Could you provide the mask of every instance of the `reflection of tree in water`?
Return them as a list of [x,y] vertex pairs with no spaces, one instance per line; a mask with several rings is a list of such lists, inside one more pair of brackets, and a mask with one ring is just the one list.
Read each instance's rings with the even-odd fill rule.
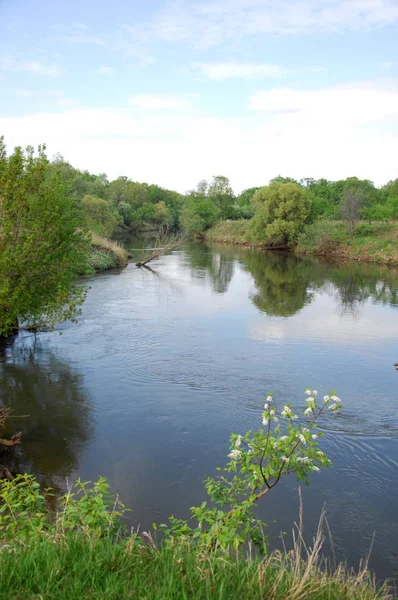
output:
[[335,266],[330,270],[329,277],[330,281],[336,286],[342,312],[345,313],[349,312],[355,314],[366,300],[371,299],[373,302],[388,305],[398,306],[398,270],[381,266],[373,265],[359,265],[351,263],[337,267]]
[[311,269],[306,261],[286,253],[269,253],[265,254],[254,251],[255,252],[245,252],[242,256],[242,260],[253,277],[257,290],[251,297],[254,305],[271,316],[279,316],[288,317],[293,315],[311,302],[312,294],[308,289],[311,283]]
[[338,264],[306,257],[299,257],[286,253],[266,253],[246,251],[240,254],[240,259],[254,278],[257,290],[251,297],[254,304],[261,310],[272,316],[291,316],[310,303],[316,290],[328,293],[339,300],[341,314],[356,314],[363,303],[369,299],[376,303],[398,306],[398,270],[382,266],[352,263]]
[[286,252],[264,252],[260,250],[219,244],[191,244],[184,247],[185,255],[191,266],[194,277],[203,279],[208,276],[215,292],[226,293],[234,272],[234,265],[239,261],[253,277],[257,290],[250,296],[253,303],[261,310],[272,316],[291,317],[312,302],[315,291],[326,293],[338,299],[342,315],[347,313],[356,314],[364,302],[369,299],[374,302],[398,306],[398,270],[383,266],[353,263],[337,263],[311,257],[302,257]]
[[68,364],[58,359],[51,352],[33,344],[31,335],[24,340],[18,339],[13,343],[0,344],[0,405],[12,408],[14,415],[29,415],[22,418],[10,419],[7,429],[11,432],[18,430],[23,431],[22,445],[1,458],[14,473],[26,472],[36,474],[44,484],[54,486],[54,478],[64,478],[69,475],[77,468],[79,456],[92,431],[90,420],[90,410],[88,406],[81,375],[72,372]]
[[234,259],[230,255],[221,248],[219,252],[203,244],[193,244],[186,247],[188,251],[186,255],[193,269],[194,276],[200,277],[201,273],[205,272],[209,279],[215,292],[222,294],[226,293],[233,276],[234,270]]

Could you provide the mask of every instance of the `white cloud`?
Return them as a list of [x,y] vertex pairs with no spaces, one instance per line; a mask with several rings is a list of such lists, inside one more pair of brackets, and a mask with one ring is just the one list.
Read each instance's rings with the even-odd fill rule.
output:
[[51,36],[52,39],[70,44],[91,44],[103,47],[109,47],[110,45],[108,40],[103,37],[98,36],[91,32],[90,28],[84,24],[78,23],[67,27],[61,26],[55,27],[59,32]]
[[199,47],[209,47],[222,44],[228,40],[236,44],[237,40],[249,36],[273,33],[279,34],[333,32],[364,30],[390,25],[398,21],[398,4],[396,0],[236,0],[203,0],[195,2],[190,0],[169,3],[149,20],[140,24],[127,25],[123,28],[129,34],[132,47],[144,44],[148,45],[155,41],[182,42]]
[[212,63],[196,62],[191,64],[192,69],[198,71],[211,80],[222,80],[242,78],[249,79],[276,78],[292,73],[309,73],[324,72],[328,70],[323,67],[310,67],[288,68],[273,64],[269,64],[229,62],[218,62]]
[[6,57],[0,57],[0,71],[17,72],[30,72],[39,75],[50,76],[52,77],[60,75],[60,66],[53,64],[47,64],[36,61],[25,61],[21,60],[19,61],[12,58]]
[[149,95],[141,94],[132,97],[129,99],[129,103],[136,108],[151,111],[164,110],[189,111],[193,109],[191,101],[185,98],[177,96],[157,95]]
[[393,62],[389,61],[384,61],[381,66],[383,70],[388,71],[392,69],[393,67]]
[[112,72],[112,68],[108,66],[102,66],[97,69],[97,73],[100,74],[104,75],[108,75]]
[[25,97],[30,97],[33,95],[33,91],[32,90],[22,89],[17,89],[13,91],[16,93],[14,94]]
[[338,126],[346,126],[361,125],[377,121],[394,116],[398,118],[398,88],[383,88],[378,85],[367,84],[316,90],[273,89],[268,91],[260,91],[249,98],[249,106],[252,110],[261,111],[283,118],[286,123],[301,123],[311,127],[311,123],[322,122],[327,128],[332,123]]
[[79,101],[77,99],[65,97],[61,97],[58,101],[58,105],[62,107],[74,107],[78,105],[79,103]]
[[[278,174],[299,178],[308,177],[338,179],[354,175],[372,180],[378,185],[397,177],[396,157],[398,153],[398,93],[391,85],[375,82],[362,87],[357,85],[347,89],[312,91],[274,90],[267,95],[253,95],[252,103],[258,106],[243,118],[208,117],[198,112],[159,112],[159,104],[154,103],[152,112],[129,109],[79,109],[0,118],[0,127],[8,146],[47,143],[49,156],[59,151],[74,165],[94,172],[105,172],[112,178],[125,174],[137,180],[153,182],[183,192],[194,187],[199,180],[220,173],[229,176],[235,191],[257,185],[263,185]],[[281,108],[295,112],[280,112]]]
[[211,80],[222,80],[238,78],[254,78],[279,77],[283,72],[282,66],[270,64],[234,63],[236,62],[224,62],[222,63],[192,63],[191,67],[194,69],[199,71]]

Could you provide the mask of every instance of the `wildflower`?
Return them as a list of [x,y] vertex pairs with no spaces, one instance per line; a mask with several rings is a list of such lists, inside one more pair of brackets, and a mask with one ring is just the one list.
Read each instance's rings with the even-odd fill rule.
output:
[[290,459],[288,457],[284,456],[282,456],[282,460],[287,463],[288,463]]
[[337,405],[338,404],[333,404],[329,406],[328,409],[330,411],[334,411],[338,408]]
[[270,412],[270,416],[274,416],[275,414],[275,409],[272,409]]
[[280,439],[279,437],[280,441],[285,441],[287,440],[289,436],[283,435],[285,436],[281,436]]
[[274,416],[273,419],[276,423],[277,422],[279,421],[278,417]]
[[305,417],[306,416],[310,416],[312,414],[313,410],[313,408],[312,407],[308,407],[304,412]]
[[319,450],[318,452],[317,450],[317,455],[322,457],[323,455],[324,457],[324,453],[323,452]]
[[262,424],[265,426],[267,426],[269,422],[269,419],[265,417],[263,417]]
[[295,420],[293,419],[298,419],[298,415],[294,414],[291,415],[291,419]]
[[320,472],[320,468],[314,465],[311,470],[313,471]]
[[316,440],[318,438],[318,434],[312,434],[312,439]]
[[281,415],[283,418],[291,416],[292,412],[290,408],[286,405],[282,408]]
[[307,456],[303,457],[297,457],[297,462],[303,463],[307,463],[309,461],[309,457]]
[[238,435],[236,440],[235,443],[235,447],[240,447],[241,443],[242,437],[241,435]]
[[341,402],[340,398],[335,395],[334,395],[330,397],[332,398],[331,399],[335,402]]
[[317,390],[313,390],[312,392],[312,396],[316,397],[318,395],[318,391]]
[[270,403],[271,401],[272,403],[272,396],[270,395],[268,395],[266,399],[266,401]]
[[241,454],[241,451],[237,449],[233,449],[228,455],[228,457],[232,459],[232,460],[236,460],[240,458]]
[[270,409],[269,408],[269,403],[265,403],[264,408],[266,410]]
[[307,429],[309,428],[303,427],[302,429],[302,433],[308,433],[309,430]]
[[330,397],[327,395],[325,395],[324,398],[324,402],[326,403],[330,401]]
[[308,388],[307,388],[304,393],[309,396],[313,395],[312,394],[312,391]]
[[300,441],[304,444],[306,444],[306,440],[303,434],[299,434],[298,437]]

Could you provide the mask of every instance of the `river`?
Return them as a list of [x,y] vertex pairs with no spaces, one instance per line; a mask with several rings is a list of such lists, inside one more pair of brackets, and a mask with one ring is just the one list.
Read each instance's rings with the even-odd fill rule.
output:
[[[310,487],[303,490],[305,534],[310,540],[324,504],[332,533],[335,556],[356,567],[373,545],[369,564],[379,578],[396,577],[398,568],[398,375],[392,364],[398,361],[398,270],[359,264],[335,265],[311,259],[235,247],[189,243],[154,262],[151,270],[136,268],[132,262],[125,270],[108,272],[84,279],[82,284],[90,287],[79,322],[63,324],[58,331],[38,334],[22,334],[0,346],[0,401],[24,417],[12,422],[11,430],[24,430],[23,446],[7,458],[13,470],[36,473],[44,483],[61,490],[78,476],[88,481],[104,475],[130,509],[130,524],[146,529],[172,515],[187,518],[190,506],[204,500],[203,478],[225,462],[230,432],[240,433],[259,425],[265,395],[272,390],[277,405],[289,400],[297,408],[303,405],[305,387],[317,388],[321,395],[334,388],[345,403],[342,415],[325,420],[323,446],[335,465],[312,478]],[[280,532],[286,531],[286,546],[299,506],[296,479],[289,476],[266,497],[258,512],[267,522],[271,547],[280,545]],[[141,242],[130,239],[129,248],[137,248]],[[325,543],[325,552],[332,553],[331,543]]]

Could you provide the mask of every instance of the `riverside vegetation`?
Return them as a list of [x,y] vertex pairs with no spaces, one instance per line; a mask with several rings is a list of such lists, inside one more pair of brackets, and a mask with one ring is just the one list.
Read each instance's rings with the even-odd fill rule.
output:
[[77,275],[127,265],[128,255],[123,248],[109,239],[119,230],[140,231],[180,230],[206,239],[275,248],[280,247],[293,249],[298,252],[394,264],[398,262],[397,248],[398,230],[398,178],[377,189],[370,181],[352,177],[339,181],[304,179],[299,182],[290,178],[277,177],[266,186],[247,189],[236,197],[226,176],[215,176],[211,182],[201,181],[195,189],[183,195],[153,184],[137,183],[124,176],[109,182],[105,174],[95,175],[74,168],[59,155],[50,162],[41,146],[36,157],[33,148],[17,148],[8,157],[4,141],[0,138],[0,335],[16,330],[21,326],[51,327],[58,321],[77,318],[84,296],[84,288],[74,284]]
[[229,460],[216,478],[208,477],[205,484],[210,501],[191,508],[192,523],[171,517],[168,525],[154,526],[154,532],[129,531],[123,526],[124,506],[117,497],[112,497],[106,482],[102,477],[93,485],[79,481],[60,498],[56,510],[49,512],[46,500],[52,493],[50,489],[43,492],[33,476],[22,475],[0,484],[0,563],[2,570],[0,588],[1,598],[36,597],[57,599],[100,598],[122,598],[171,599],[175,598],[232,599],[239,598],[312,599],[391,599],[387,585],[377,586],[364,564],[358,575],[341,565],[332,569],[322,558],[321,549],[324,539],[322,528],[324,514],[312,546],[306,546],[300,525],[296,528],[292,551],[282,553],[268,551],[263,522],[255,517],[254,508],[285,476],[294,474],[308,484],[310,475],[332,463],[318,445],[322,435],[318,428],[319,422],[342,409],[342,401],[332,392],[318,400],[318,391],[307,389],[304,413],[299,417],[287,403],[279,411],[272,396],[268,395],[261,417],[262,426],[242,434],[231,434]]
[[[304,426],[287,405],[278,413],[269,395],[262,416],[262,428],[231,437],[230,459],[218,478],[208,478],[205,485],[211,502],[192,508],[193,524],[172,517],[168,525],[159,527],[159,544],[154,543],[151,535],[126,535],[120,523],[124,510],[116,498],[112,507],[105,480],[100,480],[92,487],[78,482],[78,494],[69,492],[60,500],[59,510],[50,513],[37,481],[27,474],[1,483],[0,523],[2,576],[0,587],[2,597],[78,598],[83,597],[200,598],[388,598],[386,588],[377,590],[366,569],[358,577],[340,567],[332,572],[318,565],[321,535],[303,558],[304,542],[299,531],[293,554],[268,554],[262,523],[255,516],[255,505],[289,474],[308,482],[310,474],[330,465],[330,461],[319,448],[321,433],[315,431],[319,420],[341,408],[341,401],[331,393],[319,404],[316,391],[307,390]],[[155,230],[174,228],[204,237],[213,226],[227,228],[231,222],[245,242],[269,246],[301,247],[306,251],[317,250],[318,237],[333,230],[323,224],[322,219],[331,219],[337,235],[348,236],[352,247],[360,230],[359,219],[380,220],[377,226],[389,236],[394,226],[385,224],[385,220],[396,218],[396,181],[377,191],[373,184],[352,178],[343,182],[298,182],[278,178],[262,188],[251,188],[236,198],[226,177],[214,177],[210,184],[204,181],[185,196],[156,186],[136,183],[123,176],[109,183],[105,175],[93,175],[75,169],[59,156],[50,162],[43,148],[17,148],[8,156],[2,138],[0,142],[0,336],[8,336],[22,328],[49,329],[62,320],[78,318],[86,291],[78,282],[78,275],[127,264],[127,252],[109,238],[120,228]]]

